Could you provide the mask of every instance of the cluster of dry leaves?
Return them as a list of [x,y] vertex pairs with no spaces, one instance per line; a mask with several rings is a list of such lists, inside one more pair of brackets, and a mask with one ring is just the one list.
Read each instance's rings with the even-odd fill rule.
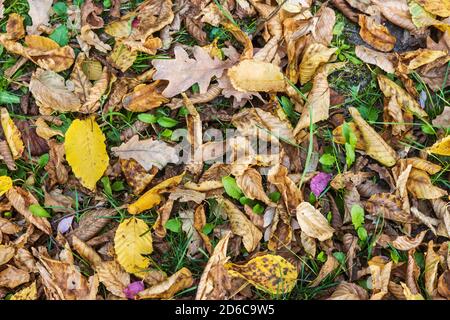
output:
[[[6,32],[0,34],[0,45],[18,61],[3,73],[13,90],[28,86],[29,93],[21,97],[21,110],[1,107],[2,138],[0,153],[10,175],[0,176],[0,296],[9,299],[170,299],[186,290],[184,296],[197,299],[256,299],[255,289],[279,298],[300,288],[315,288],[335,274],[334,283],[316,297],[323,299],[450,299],[450,216],[447,190],[431,177],[448,177],[450,105],[432,120],[421,104],[413,75],[419,75],[431,93],[449,86],[450,0],[322,0],[145,0],[132,10],[120,8],[128,1],[113,0],[109,11],[93,0],[85,0],[80,6],[68,3],[67,23],[70,28],[70,42],[62,46],[48,36],[58,27],[50,23],[53,0],[28,0],[31,25],[24,26],[24,17],[16,13],[5,14]],[[356,108],[343,105],[344,97],[330,87],[329,76],[346,67],[346,62],[339,63],[332,43],[337,11],[360,26],[359,36],[367,44],[355,46],[356,57],[377,70],[378,87],[384,98],[382,126],[369,123]],[[121,134],[122,145],[109,145],[103,130],[108,126],[103,115],[117,119],[122,111],[153,114],[157,108],[167,106],[176,113],[182,107],[187,110],[184,122],[193,157],[183,164],[173,142],[158,138],[159,126],[138,120]],[[159,258],[169,250],[167,223],[170,219],[182,222],[182,231],[189,239],[185,254],[191,259],[207,256],[199,277],[183,265],[169,274],[159,266]],[[320,172],[319,156],[327,144],[315,135],[316,128],[331,129],[334,148],[356,149],[356,159],[346,164],[345,156],[334,159],[345,169],[328,173]],[[28,180],[11,179],[20,158],[34,163],[44,153],[49,153],[42,189],[33,187],[36,178],[31,173]],[[226,143],[202,140],[205,130],[217,127],[216,119],[233,125],[240,134]],[[127,191],[114,194],[120,205],[111,208],[99,179],[126,180]],[[420,48],[403,52],[394,49],[399,41],[386,25],[398,27],[422,44]],[[262,154],[250,146],[254,137],[279,147],[276,154]],[[155,57],[144,72],[137,74],[130,69],[142,53]],[[299,118],[292,124],[276,96],[287,96]],[[231,39],[219,44],[218,39],[211,41],[206,31],[213,27],[226,31]],[[415,121],[432,125],[438,138],[432,141],[420,133]],[[210,232],[204,231],[213,209],[211,199],[216,204],[215,213],[222,222]],[[245,155],[230,163],[204,164],[227,153]],[[188,46],[176,42],[178,32],[185,29],[198,45]],[[237,21],[256,20],[256,30],[246,33]],[[72,114],[75,119],[62,131],[61,114]],[[79,197],[92,200],[87,210],[78,210]],[[305,276],[309,261],[316,261],[319,269]],[[14,78],[16,71],[29,64],[29,72]],[[404,141],[414,141],[425,146],[421,151]],[[213,102],[224,98],[228,105],[221,109]],[[250,202],[265,209],[258,213]],[[422,266],[416,253],[424,253]],[[298,90],[310,84],[307,94]],[[157,218],[149,225],[148,216]],[[160,53],[171,58],[158,59]]]

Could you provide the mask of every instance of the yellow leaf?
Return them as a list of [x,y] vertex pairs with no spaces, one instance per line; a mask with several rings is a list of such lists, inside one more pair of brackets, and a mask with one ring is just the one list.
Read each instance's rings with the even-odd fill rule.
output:
[[450,31],[450,24],[446,23],[445,21],[441,21],[437,20],[435,15],[431,13],[426,10],[420,5],[419,5],[417,1],[408,0],[408,3],[413,22],[418,28],[433,26],[440,30],[444,32]]
[[414,294],[413,295],[411,291],[405,283],[401,282],[400,283],[403,288],[403,293],[406,298],[406,300],[425,300],[423,296],[420,293]]
[[117,258],[117,260],[126,272],[133,273],[139,272],[148,267],[150,260],[148,257],[144,257],[143,255],[151,254],[153,250],[151,233],[148,225],[143,220],[133,217],[132,218],[126,219],[119,225],[116,231],[114,241],[114,247]]
[[10,297],[10,300],[37,300],[37,292],[36,283],[35,281],[29,286],[24,288],[16,293]]
[[380,51],[387,52],[392,51],[394,47],[396,42],[396,38],[390,34],[389,30],[384,26],[377,23],[374,18],[369,17],[365,15],[360,14],[359,16],[360,34],[361,38],[366,42],[376,49]]
[[272,92],[285,91],[285,84],[284,77],[279,67],[271,63],[254,60],[244,60],[228,70],[228,75],[233,86],[237,90],[243,92],[253,91]]
[[401,55],[401,60],[407,64],[407,68],[412,71],[424,65],[429,64],[438,59],[447,55],[447,51],[438,50],[422,49],[418,49],[418,50],[407,52]]
[[300,77],[300,83],[304,84],[311,80],[318,69],[321,65],[329,61],[331,57],[337,50],[337,48],[328,48],[322,44],[318,43],[313,43],[306,48],[306,49],[299,67]]
[[13,184],[11,178],[7,176],[0,176],[0,196],[1,196],[7,192],[11,187],[12,189]]
[[329,224],[327,220],[321,212],[313,207],[309,202],[303,202],[296,208],[296,217],[301,229],[304,233],[310,237],[318,239],[320,241],[324,241],[331,238],[333,235],[334,230]]
[[349,110],[364,139],[366,146],[365,150],[368,155],[382,164],[389,167],[395,165],[397,158],[396,152],[385,142],[382,138],[362,117],[357,109],[353,107],[350,107]]
[[414,100],[404,89],[399,86],[394,82],[385,76],[380,74],[378,77],[378,82],[381,90],[382,90],[384,95],[388,98],[395,98],[404,111],[410,112],[420,117],[428,117],[427,113],[421,108],[417,101]]
[[439,140],[430,147],[427,151],[429,153],[431,153],[446,156],[450,156],[450,135],[449,135],[444,138]]
[[297,268],[289,262],[279,255],[266,254],[254,258],[242,265],[230,263],[225,265],[230,275],[234,277],[239,277],[246,280],[257,288],[265,291],[273,295],[287,293],[291,291],[295,286],[298,275]]
[[418,3],[424,7],[424,9],[433,14],[437,15],[441,17],[449,17],[450,15],[450,0],[417,0]]
[[184,172],[183,174],[170,178],[164,181],[151,189],[142,195],[137,201],[133,203],[128,206],[128,212],[131,214],[138,214],[146,210],[148,210],[159,204],[163,198],[159,194],[163,192],[167,189],[174,186],[178,185],[181,181],[184,175]]
[[108,166],[109,158],[106,150],[105,137],[93,116],[85,120],[81,120],[77,119],[73,121],[66,133],[66,137],[64,145],[66,154],[66,158],[76,177],[80,179],[82,185],[91,190],[95,189],[96,183],[102,176]]
[[21,134],[20,132],[10,117],[8,112],[6,108],[1,108],[1,123],[5,137],[7,141],[13,157],[15,159],[19,158],[22,154],[24,150],[24,146],[23,142],[21,138]]

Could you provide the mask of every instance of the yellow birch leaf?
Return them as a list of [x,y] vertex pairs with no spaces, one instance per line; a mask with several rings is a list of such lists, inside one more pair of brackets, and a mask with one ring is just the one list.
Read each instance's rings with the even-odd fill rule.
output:
[[396,152],[385,142],[382,138],[362,117],[357,109],[353,107],[350,107],[349,110],[351,114],[363,137],[366,144],[366,149],[365,151],[368,155],[382,164],[389,167],[395,165],[397,158]]
[[126,219],[119,225],[116,231],[114,241],[114,247],[118,262],[127,272],[132,273],[139,272],[148,267],[150,260],[149,258],[144,256],[152,253],[153,250],[151,233],[149,227],[143,220],[133,217],[132,218]]
[[10,297],[10,300],[37,300],[37,290],[36,283],[35,281],[29,286],[24,288],[16,293]]
[[84,120],[77,119],[73,121],[66,133],[66,138],[64,143],[66,158],[76,177],[80,179],[82,185],[91,190],[95,189],[96,183],[102,176],[108,166],[109,158],[106,150],[105,137],[93,116]]
[[279,255],[266,254],[252,259],[246,263],[241,265],[230,263],[225,265],[230,275],[234,277],[238,277],[244,279],[259,289],[274,295],[286,293],[290,292],[295,286],[298,275],[296,267]]
[[449,135],[444,138],[439,140],[430,147],[427,151],[429,153],[431,153],[446,156],[450,156],[450,135]]
[[1,196],[7,192],[8,190],[12,188],[13,184],[11,178],[7,176],[0,176],[0,196]]
[[159,204],[162,200],[160,193],[164,192],[168,188],[176,186],[180,183],[185,173],[180,174],[182,175],[175,176],[164,181],[149,190],[145,193],[136,201],[128,206],[128,212],[133,215],[138,214],[146,210],[148,210]]
[[24,150],[24,145],[21,136],[20,132],[10,117],[8,112],[6,108],[1,108],[1,124],[3,129],[4,135],[7,141],[13,157],[15,159],[19,158],[22,154]]
[[228,70],[228,75],[233,86],[237,90],[243,92],[253,91],[272,92],[279,92],[285,90],[285,84],[284,77],[279,67],[271,63],[254,60],[244,60]]

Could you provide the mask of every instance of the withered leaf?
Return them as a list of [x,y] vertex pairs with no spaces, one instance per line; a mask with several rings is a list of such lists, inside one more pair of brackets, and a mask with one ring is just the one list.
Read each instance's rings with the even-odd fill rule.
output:
[[396,42],[396,38],[390,34],[389,30],[384,26],[376,23],[374,19],[370,17],[363,15],[359,15],[359,24],[361,28],[360,32],[361,38],[369,44],[376,49],[380,51],[387,52],[391,51],[394,47]]

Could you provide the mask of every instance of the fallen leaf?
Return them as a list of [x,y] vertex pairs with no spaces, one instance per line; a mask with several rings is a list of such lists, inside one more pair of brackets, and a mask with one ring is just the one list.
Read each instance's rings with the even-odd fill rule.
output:
[[437,141],[432,146],[427,149],[427,152],[430,153],[446,156],[450,156],[450,135],[447,136]]
[[127,272],[134,273],[139,272],[147,268],[150,262],[149,258],[142,256],[145,255],[151,254],[153,250],[152,239],[149,226],[142,220],[134,217],[124,220],[119,226],[116,231],[114,241],[114,247],[118,262]]
[[409,213],[404,211],[402,207],[401,199],[393,194],[387,193],[380,193],[372,196],[368,199],[365,205],[365,209],[370,213],[377,216],[379,215],[386,219],[404,223],[408,223],[412,221],[412,218]]
[[280,256],[276,255],[266,254],[254,258],[244,264],[238,265],[240,264],[229,263],[225,265],[230,275],[234,277],[239,277],[244,279],[259,289],[274,295],[277,295],[291,292],[295,286],[298,275],[296,268],[289,262]]
[[32,284],[26,287],[15,293],[11,296],[9,300],[37,300],[38,297],[37,292],[36,282],[35,280]]
[[395,248],[402,251],[408,251],[412,249],[414,249],[421,244],[427,231],[421,231],[417,236],[413,238],[406,236],[399,236],[394,239],[391,244]]
[[311,43],[306,49],[299,67],[300,83],[304,84],[308,82],[313,78],[320,66],[328,62],[333,54],[337,51],[337,48],[328,48],[322,44],[318,43]]
[[7,176],[0,176],[0,196],[1,196],[7,192],[7,191],[13,187],[13,183],[11,178]]
[[154,109],[160,106],[165,103],[170,101],[162,95],[157,91],[157,88],[159,81],[156,81],[151,84],[142,84],[135,87],[132,93],[126,94],[122,99],[122,104],[124,108],[130,111],[137,112],[143,112]]
[[13,121],[10,117],[7,108],[1,108],[1,123],[3,130],[4,135],[11,151],[11,153],[14,159],[19,158],[22,154],[24,150],[24,145],[22,140],[20,131],[17,128]]
[[359,15],[359,24],[361,28],[360,35],[365,42],[369,44],[374,48],[380,51],[387,52],[392,51],[394,47],[396,42],[396,38],[390,34],[389,30],[384,26],[376,23],[376,22],[373,18],[363,15]]
[[138,293],[137,299],[170,299],[177,293],[192,286],[194,282],[190,270],[184,267],[178,271],[166,280],[147,289]]
[[252,168],[248,168],[244,173],[236,178],[236,182],[239,187],[247,198],[254,200],[255,199],[259,200],[270,206],[274,206],[274,204],[269,198],[266,194],[263,188],[262,182],[262,178],[259,172]]
[[27,34],[38,34],[38,27],[41,25],[46,25],[49,23],[50,13],[50,8],[52,7],[53,1],[51,0],[28,0],[29,8],[28,14],[31,18],[32,22],[32,26],[27,26]]
[[394,73],[395,69],[393,64],[389,58],[391,57],[387,54],[382,52],[379,52],[363,46],[355,46],[355,52],[356,56],[364,62],[366,63],[373,64],[377,66],[384,71],[388,73]]
[[319,210],[315,209],[310,203],[306,202],[302,202],[296,209],[296,217],[302,231],[309,236],[316,239],[320,241],[324,241],[331,238],[333,235],[334,230],[329,224],[326,218],[322,214]]
[[407,188],[416,198],[421,199],[435,199],[440,198],[448,194],[446,191],[433,185],[429,176],[425,171],[419,169],[413,168],[410,173],[407,184]]
[[82,185],[91,190],[95,189],[96,183],[103,175],[107,167],[109,159],[107,152],[106,153],[105,137],[93,116],[85,120],[81,120],[77,119],[73,121],[67,131],[64,145],[66,154],[66,158],[76,177],[79,178]]
[[2,270],[0,273],[0,286],[9,288],[11,289],[16,287],[22,284],[30,281],[30,276],[28,272],[22,270],[15,267],[11,265],[7,265],[6,269]]

